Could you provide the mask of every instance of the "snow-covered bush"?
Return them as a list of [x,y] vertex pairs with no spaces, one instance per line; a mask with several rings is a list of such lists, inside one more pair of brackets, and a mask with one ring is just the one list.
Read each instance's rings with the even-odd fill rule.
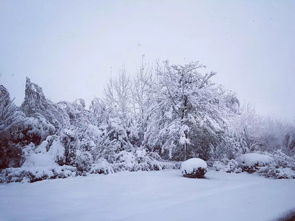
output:
[[219,161],[214,161],[212,167],[213,168],[217,171],[221,171],[229,173],[237,173],[242,172],[241,168],[239,166],[238,162],[236,160],[232,159],[231,160],[227,159],[223,159]]
[[78,170],[79,171],[83,173],[84,172],[88,172],[90,170],[93,163],[93,158],[91,154],[91,153],[86,151],[82,152],[79,149],[76,154],[76,163],[75,165]]
[[67,166],[57,166],[53,167],[29,167],[11,168],[3,169],[0,173],[0,183],[21,182],[34,182],[43,180],[48,179],[65,178],[73,176],[76,176],[76,169],[75,167]]
[[143,149],[137,149],[139,150],[129,151],[123,151],[117,154],[115,162],[113,164],[113,169],[115,172],[120,171],[140,171],[138,170],[146,171],[155,170],[170,169],[174,169],[178,167],[178,163],[174,162],[168,162],[161,159],[158,154],[154,153],[147,152]]
[[88,172],[90,169],[93,162],[94,157],[92,152],[95,147],[96,149],[96,146],[94,142],[89,135],[86,127],[82,127],[80,128],[76,128],[66,129],[62,131],[60,136],[61,142],[65,148],[65,164],[70,165],[75,167],[81,172]]
[[144,150],[144,149],[140,149],[135,151],[130,152],[124,151],[120,152],[117,156],[116,161],[114,164],[114,170],[117,171],[127,170],[130,171],[136,171],[141,170],[145,171],[156,170],[168,169],[172,169],[177,167],[177,163],[164,161],[155,153],[149,153]]
[[237,172],[243,171],[251,173],[255,172],[263,176],[268,177],[279,179],[290,178],[295,178],[295,161],[294,157],[290,157],[285,154],[282,151],[278,150],[273,153],[249,153],[241,155],[237,158],[238,166]]
[[280,150],[276,150],[276,151],[272,153],[272,155],[275,161],[275,164],[277,167],[290,168],[295,171],[295,155],[291,156],[293,157],[287,155]]
[[23,167],[33,168],[38,167],[53,167],[64,164],[64,154],[65,150],[63,144],[60,142],[59,137],[55,136],[48,136],[46,140],[41,143],[40,145],[36,146],[32,143],[31,143],[23,148],[24,156],[25,160],[22,166]]
[[295,170],[293,170],[290,168],[279,167],[272,165],[271,166],[267,166],[259,168],[260,169],[256,172],[261,175],[269,178],[282,179],[295,179]]
[[107,174],[114,173],[113,166],[113,165],[108,162],[106,161],[108,160],[103,159],[99,159],[96,161],[97,162],[93,164],[91,170],[90,168],[90,173],[93,174]]
[[90,171],[90,173],[106,174],[118,172],[123,171],[149,171],[153,170],[172,169],[180,169],[180,163],[178,162],[165,161],[160,158],[156,153],[149,153],[142,149],[132,151],[125,151],[119,152],[116,156],[115,161],[111,163],[104,159],[100,159],[95,162]]
[[242,170],[250,173],[255,172],[261,167],[270,165],[270,164],[274,162],[274,159],[269,154],[255,153],[246,153],[248,154],[243,154],[238,157],[237,160],[238,163]]
[[263,176],[268,177],[279,179],[286,179],[295,178],[295,157],[290,157],[285,154],[280,150],[278,150],[271,154],[274,160],[271,164],[260,168],[257,172],[258,173]]
[[232,159],[231,160],[227,159],[217,160],[212,163],[212,168],[218,171],[231,172],[238,173],[242,172],[255,173],[269,178],[282,179],[295,178],[295,158],[285,155],[280,149],[272,153],[262,152],[255,152],[239,155],[236,160]]
[[77,170],[75,167],[63,165],[65,161],[64,154],[65,150],[63,145],[57,136],[48,136],[46,140],[39,145],[35,145],[33,142],[23,147],[23,155],[24,161],[21,167],[15,168],[9,168],[3,169],[0,173],[0,182],[24,182],[22,181],[32,182],[39,181],[44,179],[65,178],[71,176],[77,175]]
[[183,175],[183,176],[193,178],[203,178],[205,174],[207,171],[207,163],[203,160],[199,158],[192,158],[182,162],[181,167],[181,171]]

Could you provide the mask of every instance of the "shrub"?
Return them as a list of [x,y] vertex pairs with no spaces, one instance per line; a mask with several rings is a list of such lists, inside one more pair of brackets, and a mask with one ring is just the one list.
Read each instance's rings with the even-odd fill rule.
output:
[[295,171],[289,168],[278,167],[272,166],[266,166],[268,167],[263,167],[258,170],[257,172],[261,175],[269,178],[282,179],[295,179]]
[[9,168],[5,169],[0,172],[0,183],[21,182],[34,182],[43,180],[48,179],[64,178],[72,176],[76,176],[76,168],[69,166],[59,166],[55,167],[49,168],[44,167],[40,167],[32,168],[28,167],[14,168]]
[[239,166],[238,162],[236,160],[232,159],[231,160],[227,159],[223,159],[220,161],[215,161],[212,166],[216,171],[221,171],[229,173],[237,173],[242,172],[241,168]]
[[262,167],[270,165],[275,160],[269,154],[255,153],[246,153],[248,154],[243,154],[238,157],[237,160],[238,163],[242,170],[243,171],[250,173],[252,173],[258,171],[260,167]]
[[181,165],[181,171],[184,177],[195,178],[203,178],[205,174],[207,171],[207,163],[203,160],[199,158],[191,158],[191,159],[184,161]]

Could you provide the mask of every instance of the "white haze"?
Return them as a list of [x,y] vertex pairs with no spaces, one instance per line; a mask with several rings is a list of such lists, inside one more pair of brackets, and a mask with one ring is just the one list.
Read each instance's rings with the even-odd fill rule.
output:
[[248,102],[254,105],[259,113],[289,120],[294,118],[295,101],[295,62],[295,24],[295,1],[188,1],[112,1],[56,1],[15,1],[1,0],[0,5],[0,83],[7,87],[18,105],[23,101],[25,77],[27,76],[44,88],[45,95],[54,101],[65,100],[71,101],[80,97],[85,98],[88,103],[93,98],[103,96],[103,89],[111,75],[115,77],[123,66],[132,74],[138,69],[143,53],[146,61],[152,61],[166,59],[176,63],[181,63],[198,60],[205,64],[209,69],[217,72],[216,81],[237,93],[242,102]]

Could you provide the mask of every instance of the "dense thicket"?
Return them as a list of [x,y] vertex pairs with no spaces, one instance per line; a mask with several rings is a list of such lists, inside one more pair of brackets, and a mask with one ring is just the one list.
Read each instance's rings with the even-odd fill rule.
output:
[[[142,170],[159,169],[176,166],[167,161],[180,161],[193,157],[199,157],[208,161],[218,160],[222,161],[231,160],[240,154],[255,151],[262,151],[270,153],[280,153],[294,160],[295,144],[295,131],[294,126],[258,117],[251,108],[242,108],[235,94],[214,83],[212,79],[216,73],[207,71],[205,66],[197,62],[184,65],[172,65],[166,62],[149,69],[143,66],[133,79],[124,72],[120,73],[117,79],[111,79],[105,90],[105,97],[94,99],[87,109],[83,99],[79,99],[73,102],[62,102],[54,103],[46,98],[41,88],[26,78],[25,98],[23,103],[19,108],[14,104],[4,86],[0,85],[0,169],[17,167],[26,168],[47,168],[51,175],[46,174],[38,175],[39,179],[51,177],[63,177],[62,172],[56,172],[56,167],[79,174],[90,173],[106,173],[122,170]],[[6,169],[4,174],[8,175],[10,169]],[[19,170],[19,175],[26,176]]]

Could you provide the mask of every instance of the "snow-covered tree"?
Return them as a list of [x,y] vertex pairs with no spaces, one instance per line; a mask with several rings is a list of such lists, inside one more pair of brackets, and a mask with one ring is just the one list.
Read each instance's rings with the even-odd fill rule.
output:
[[126,73],[124,69],[119,75],[117,79],[110,79],[105,91],[105,96],[104,100],[106,104],[115,115],[118,116],[124,125],[128,125],[128,119],[130,119],[131,110],[131,82],[130,78]]
[[6,88],[2,85],[0,85],[0,131],[3,131],[8,128],[7,127],[11,126],[11,124],[17,121],[18,115],[18,109],[17,107],[10,98],[9,93]]
[[[21,107],[17,107],[13,102],[4,86],[0,85],[0,169],[33,165],[50,165],[61,169],[50,169],[47,174],[42,175],[42,179],[48,177],[68,177],[62,170],[67,169],[68,174],[107,173],[124,170],[145,170],[167,168],[172,168],[163,160],[183,160],[193,157],[220,161],[233,171],[238,168],[235,159],[238,155],[255,151],[266,152],[281,159],[276,165],[292,168],[295,151],[295,126],[291,124],[264,118],[255,113],[253,108],[241,108],[235,94],[214,83],[212,79],[215,73],[206,71],[206,67],[198,62],[189,63],[184,65],[172,65],[166,62],[153,67],[148,67],[143,63],[133,79],[123,71],[117,78],[110,80],[105,90],[105,96],[101,98],[95,98],[87,108],[83,99],[78,99],[73,102],[64,101],[55,103],[46,98],[41,87],[26,78],[25,98]],[[26,176],[33,180],[41,179],[36,170],[32,176],[31,170],[23,172],[19,170],[18,176]],[[275,167],[265,172],[271,173],[277,169]]]
[[34,117],[38,115],[41,115],[48,121],[53,125],[56,130],[56,131],[67,125],[69,123],[69,119],[67,114],[60,108],[55,104],[49,100],[44,96],[42,88],[36,84],[31,82],[32,81],[28,78],[26,79],[25,96],[24,101],[22,105],[21,106],[21,110],[29,117]]
[[156,73],[158,81],[155,90],[156,91],[154,104],[149,108],[152,114],[151,119],[146,137],[146,144],[153,148],[158,148],[167,153],[169,158],[178,159],[186,159],[190,156],[198,156],[208,160],[210,154],[211,148],[219,142],[221,136],[227,125],[227,118],[236,112],[239,104],[236,97],[211,81],[211,78],[216,74],[212,72],[208,73],[205,72],[205,66],[197,62],[184,65],[171,65],[166,61],[164,65],[160,65],[157,69]]
[[12,133],[15,133],[16,125],[24,120],[24,114],[18,110],[16,106],[10,98],[9,93],[6,88],[2,85],[0,85],[0,157],[0,169],[8,167],[19,166],[21,158],[21,151],[20,146],[16,144],[15,140],[12,136]]

